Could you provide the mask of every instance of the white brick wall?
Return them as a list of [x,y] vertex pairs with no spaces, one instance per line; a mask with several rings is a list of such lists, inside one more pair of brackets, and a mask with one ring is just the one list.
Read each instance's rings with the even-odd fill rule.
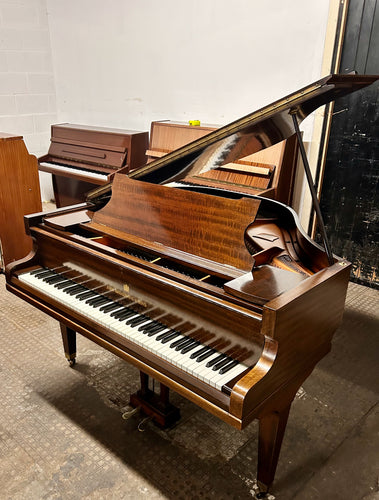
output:
[[[0,131],[22,135],[28,148],[29,152],[38,156],[45,153],[48,149],[50,136],[50,125],[57,122],[54,75],[52,63],[50,37],[47,17],[46,0],[0,0]],[[44,201],[50,200],[53,196],[50,177],[46,174],[41,176],[41,194]]]

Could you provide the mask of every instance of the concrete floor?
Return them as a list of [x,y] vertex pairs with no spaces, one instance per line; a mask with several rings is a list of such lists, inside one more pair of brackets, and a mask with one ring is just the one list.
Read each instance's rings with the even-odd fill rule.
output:
[[[0,275],[0,376],[0,499],[7,499],[217,499],[254,499],[253,489],[257,456],[257,426],[256,421],[241,433],[175,394],[172,399],[181,408],[182,420],[169,431],[161,431],[150,422],[142,433],[137,430],[140,419],[136,416],[127,421],[121,419],[130,395],[138,386],[138,373],[136,369],[82,337],[78,337],[78,364],[70,369],[63,353],[58,323],[5,290],[5,276]],[[378,475],[379,433],[378,414],[379,292],[350,283],[343,325],[336,334],[332,352],[321,362],[299,392],[292,407],[272,494],[278,500],[304,500],[329,499],[353,500],[379,498]]]

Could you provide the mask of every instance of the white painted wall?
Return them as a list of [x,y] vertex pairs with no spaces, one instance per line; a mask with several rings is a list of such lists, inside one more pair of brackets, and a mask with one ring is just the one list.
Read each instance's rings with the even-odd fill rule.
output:
[[270,0],[263,2],[259,0],[121,0],[47,0],[56,86],[58,119],[66,121],[148,130],[153,119],[199,119],[203,122],[223,124],[240,117],[317,79],[320,75],[329,5],[329,0]]
[[[205,123],[225,124],[306,85],[320,76],[328,14],[329,0],[233,0],[108,0],[0,0],[0,130],[23,134],[30,151],[38,155],[47,151],[51,123],[67,122],[145,130],[149,130],[151,121],[159,119],[199,119]],[[46,180],[42,178],[42,190],[47,200],[50,187]],[[306,130],[306,138],[310,137],[311,121]]]

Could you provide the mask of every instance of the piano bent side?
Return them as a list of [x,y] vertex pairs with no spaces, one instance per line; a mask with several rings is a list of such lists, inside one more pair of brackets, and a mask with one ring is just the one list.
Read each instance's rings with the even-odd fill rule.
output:
[[[279,410],[282,398],[292,401],[290,392],[296,393],[302,383],[306,379],[317,363],[330,351],[332,336],[342,319],[351,265],[348,261],[340,260],[332,266],[324,269],[309,277],[294,288],[284,293],[263,306],[261,332],[266,338],[264,350],[258,364],[239,380],[233,388],[230,401],[230,412],[241,420],[241,429],[253,420],[265,414],[268,394],[273,401],[278,400]],[[287,398],[283,395],[287,392]]]

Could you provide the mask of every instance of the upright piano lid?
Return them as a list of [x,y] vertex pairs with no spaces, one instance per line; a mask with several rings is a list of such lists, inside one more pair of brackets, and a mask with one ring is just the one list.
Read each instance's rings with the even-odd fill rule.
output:
[[140,132],[128,130],[99,127],[66,123],[51,125],[51,143],[49,149],[48,154],[53,161],[57,161],[68,162],[72,165],[80,165],[84,164],[107,167],[110,169],[118,169],[124,166],[130,144],[130,137],[135,134],[140,134]]
[[124,151],[128,146],[130,141],[129,136],[133,134],[140,133],[136,131],[112,128],[66,123],[56,124],[51,126],[51,141],[54,142],[74,144],[90,147],[100,148],[104,147],[114,151]]
[[[349,75],[330,75],[303,88],[298,91],[213,132],[152,162],[130,174],[132,178],[158,184],[181,180],[186,176],[192,176],[219,166],[234,159],[254,153],[288,138],[295,133],[292,116],[295,113],[299,122],[319,107],[327,103],[371,84],[379,78],[378,76],[347,74]],[[111,185],[108,184],[93,191],[88,195],[88,200],[94,202],[111,191]]]

